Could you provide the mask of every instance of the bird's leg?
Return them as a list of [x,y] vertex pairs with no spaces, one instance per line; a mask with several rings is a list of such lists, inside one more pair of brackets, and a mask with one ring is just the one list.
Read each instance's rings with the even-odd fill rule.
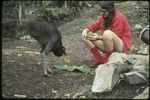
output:
[[47,76],[51,76],[48,74],[48,70],[51,69],[47,66],[49,66],[48,58],[48,55],[45,54],[45,52],[42,53],[43,59],[43,67],[44,75]]
[[54,74],[54,71],[47,66],[47,72],[51,74]]
[[[44,51],[43,52],[43,62],[44,66],[43,64],[44,68],[43,66],[44,70],[44,74],[47,76],[48,76],[48,72],[49,73],[53,74],[53,71],[48,67],[49,65],[48,59],[48,55],[51,51],[53,47],[54,43],[55,45],[56,39],[57,38],[51,38],[45,46],[43,46]],[[45,48],[44,49],[44,47],[45,47]]]

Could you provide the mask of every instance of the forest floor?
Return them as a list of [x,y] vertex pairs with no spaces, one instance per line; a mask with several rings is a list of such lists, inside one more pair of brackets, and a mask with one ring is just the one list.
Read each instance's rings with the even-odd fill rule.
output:
[[[91,90],[94,78],[94,73],[93,75],[79,72],[71,72],[56,70],[56,74],[52,75],[49,77],[44,77],[43,72],[43,68],[41,62],[42,57],[39,52],[40,50],[40,46],[36,41],[32,42],[21,40],[14,40],[10,39],[2,38],[2,96],[5,98],[16,98],[15,95],[24,95],[28,98],[86,98],[113,99],[130,99],[141,93],[150,83],[135,85],[130,85],[128,82],[122,81],[114,87],[114,89],[110,92],[98,94],[92,93]],[[80,38],[82,31],[86,26],[92,22],[96,21],[100,13],[97,5],[88,10],[83,12],[81,16],[77,18],[58,27],[62,35],[63,44],[66,48],[67,54],[71,62],[69,63],[72,65],[80,66],[85,64],[90,65],[93,57],[85,45],[81,42]],[[127,17],[131,26],[132,30],[133,42],[133,46],[138,50],[131,53],[135,53],[142,48],[144,48],[147,46],[139,38],[137,34],[141,31],[135,29],[135,24],[139,24],[143,27],[147,25],[148,17],[146,17],[148,13],[144,13],[145,9],[148,10],[144,7],[150,6],[148,2],[141,3],[137,3],[137,1],[128,1],[116,4],[116,9],[124,13]],[[59,58],[50,53],[49,58],[50,67],[53,68],[55,64],[63,64],[63,56]],[[84,92],[81,94],[82,90]]]

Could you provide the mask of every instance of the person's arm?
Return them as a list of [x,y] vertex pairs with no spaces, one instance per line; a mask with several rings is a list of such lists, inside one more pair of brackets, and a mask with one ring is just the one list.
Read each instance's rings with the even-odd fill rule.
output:
[[117,14],[117,16],[112,24],[111,30],[115,33],[120,37],[122,37],[122,36],[124,32],[123,31],[125,27],[125,17],[124,16],[119,14],[118,16]]
[[100,30],[100,28],[102,21],[102,16],[100,16],[98,20],[90,25],[86,27],[91,31],[94,32],[98,32],[96,31]]

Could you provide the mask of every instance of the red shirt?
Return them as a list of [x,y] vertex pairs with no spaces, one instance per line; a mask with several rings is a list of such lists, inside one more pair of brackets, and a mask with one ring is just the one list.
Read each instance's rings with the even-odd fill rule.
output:
[[[119,39],[122,39],[124,47],[123,46],[123,50],[126,54],[128,52],[131,47],[132,38],[131,35],[131,30],[128,22],[126,18],[122,13],[117,11],[112,21],[111,30],[112,31],[115,33],[116,33],[117,36],[121,38]],[[89,27],[90,31],[95,32],[99,30],[103,31],[102,32],[102,33],[106,30],[103,25],[103,18],[101,15],[98,20],[87,27],[88,29]]]

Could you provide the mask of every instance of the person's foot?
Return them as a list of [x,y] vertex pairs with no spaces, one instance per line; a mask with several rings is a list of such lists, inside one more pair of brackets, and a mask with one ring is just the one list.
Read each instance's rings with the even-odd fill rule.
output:
[[101,58],[103,59],[95,59],[90,66],[90,67],[95,68],[99,67],[98,66],[98,65],[107,63],[107,61],[105,57]]
[[90,66],[90,67],[95,68],[99,67],[97,66],[101,64],[101,62],[97,60],[96,60],[93,62],[92,63]]

